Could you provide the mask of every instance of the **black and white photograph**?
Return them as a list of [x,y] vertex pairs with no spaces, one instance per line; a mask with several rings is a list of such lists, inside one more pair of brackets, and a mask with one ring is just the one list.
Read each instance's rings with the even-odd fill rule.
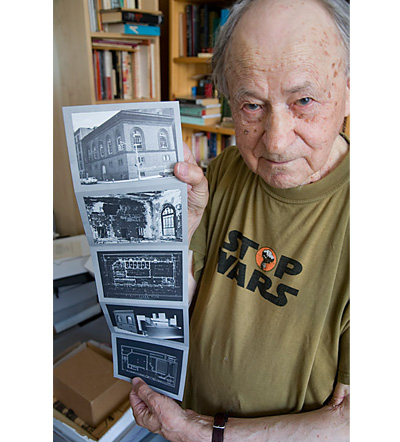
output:
[[188,313],[187,308],[175,309],[177,308],[168,308],[157,306],[152,307],[131,305],[132,304],[102,304],[103,310],[110,329],[112,331],[120,333],[125,333],[154,339],[167,340],[178,342],[188,342]]
[[183,260],[183,251],[100,251],[96,250],[92,255],[94,262],[98,265],[98,269],[101,279],[101,284],[97,284],[99,299],[103,302],[108,302],[112,299],[143,301],[165,301],[180,302],[184,301],[183,296],[184,279]]
[[184,383],[186,375],[187,351],[187,347],[181,347],[175,343],[173,347],[169,343],[158,344],[149,342],[120,335],[112,334],[113,344],[114,376],[121,379],[129,381],[133,378],[139,376],[149,384],[154,389],[175,399],[182,400]]
[[182,220],[182,194],[181,189],[168,189],[166,190],[154,190],[132,193],[82,196],[84,208],[84,212],[87,216],[87,237],[92,244],[136,244],[146,242],[182,242],[183,237]]
[[129,181],[136,181],[173,176],[173,168],[176,162],[181,160],[183,156],[179,108],[178,104],[173,102],[156,102],[154,103],[131,103],[90,106],[81,106],[67,107],[63,109],[71,169],[75,190],[81,191],[88,187],[96,187]]

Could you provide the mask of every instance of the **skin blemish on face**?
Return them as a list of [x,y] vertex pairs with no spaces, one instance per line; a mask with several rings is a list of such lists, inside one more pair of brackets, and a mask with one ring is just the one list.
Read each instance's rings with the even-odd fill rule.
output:
[[243,134],[244,132],[244,135],[248,135],[249,131],[248,130],[244,130]]

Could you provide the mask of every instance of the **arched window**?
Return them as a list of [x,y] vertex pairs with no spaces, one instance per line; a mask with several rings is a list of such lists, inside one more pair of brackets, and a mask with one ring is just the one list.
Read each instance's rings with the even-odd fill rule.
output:
[[93,151],[93,157],[96,161],[98,158],[98,153],[97,146],[93,143],[92,147]]
[[90,146],[88,148],[88,160],[91,161],[92,159],[92,150]]
[[105,153],[105,151],[104,146],[102,141],[100,141],[99,144],[100,157],[104,157]]
[[168,134],[166,130],[164,129],[160,129],[158,133],[158,137],[159,145],[160,149],[168,149],[169,147]]
[[107,136],[106,141],[107,151],[108,155],[112,155],[113,153],[111,137],[109,136]]
[[171,236],[175,237],[176,235],[175,218],[175,210],[173,206],[171,205],[167,205],[162,211],[161,215],[162,229],[163,236]]
[[143,132],[140,128],[136,127],[132,129],[131,134],[131,144],[133,151],[142,150],[144,149],[144,136]]
[[117,150],[120,151],[124,150],[123,142],[121,137],[120,133],[117,132],[116,135],[116,140]]

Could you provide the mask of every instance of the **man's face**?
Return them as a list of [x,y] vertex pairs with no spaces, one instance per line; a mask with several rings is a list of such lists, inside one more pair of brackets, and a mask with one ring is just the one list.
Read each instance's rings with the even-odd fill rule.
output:
[[345,117],[349,112],[349,82],[344,73],[341,42],[329,15],[315,2],[294,2],[283,0],[269,3],[259,2],[242,17],[235,30],[228,56],[230,62],[227,75],[232,112],[235,124],[237,145],[243,158],[250,169],[259,175],[270,185],[277,188],[290,188],[318,180],[336,166],[340,157],[347,148],[343,146],[343,141],[338,135]]

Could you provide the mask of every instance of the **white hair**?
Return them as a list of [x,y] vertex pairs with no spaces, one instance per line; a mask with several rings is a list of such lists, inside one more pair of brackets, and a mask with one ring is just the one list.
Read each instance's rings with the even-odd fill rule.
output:
[[[225,97],[229,98],[228,86],[225,75],[226,60],[225,59],[232,37],[233,32],[239,20],[250,7],[253,4],[259,0],[237,0],[230,8],[229,16],[226,22],[219,30],[214,49],[212,58],[213,76],[213,80],[216,87]],[[337,28],[338,32],[343,44],[344,51],[345,73],[349,76],[350,68],[350,8],[347,0],[316,0],[321,4],[330,15]]]

